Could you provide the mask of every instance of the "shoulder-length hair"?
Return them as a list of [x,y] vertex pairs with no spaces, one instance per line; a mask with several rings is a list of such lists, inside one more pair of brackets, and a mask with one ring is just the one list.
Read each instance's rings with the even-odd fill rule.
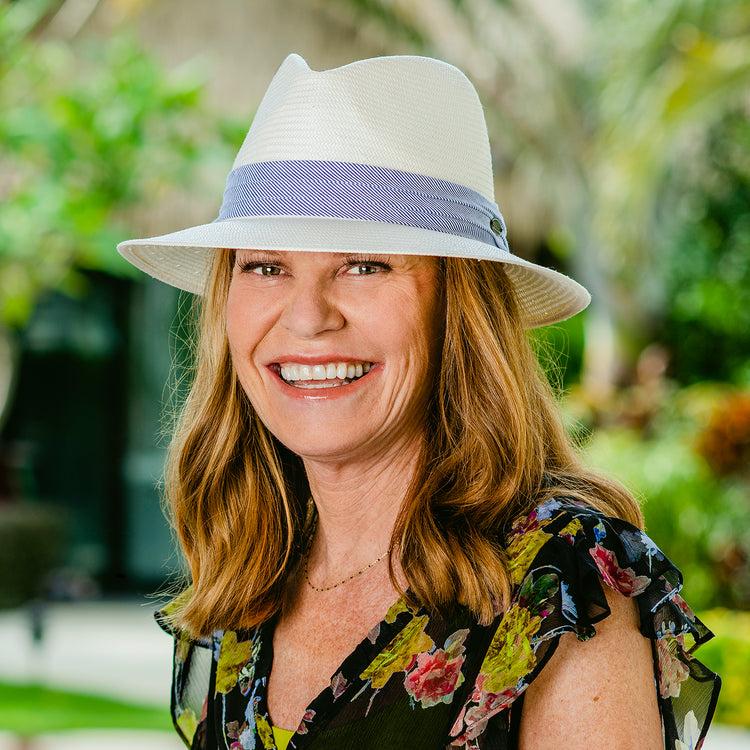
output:
[[[620,485],[585,468],[563,429],[557,402],[527,338],[512,284],[501,263],[444,257],[441,261],[445,316],[445,336],[428,414],[421,461],[399,515],[391,538],[391,577],[398,590],[392,559],[398,556],[412,602],[446,613],[457,605],[466,605],[483,624],[489,622],[509,599],[510,579],[502,539],[511,522],[549,496],[577,497],[604,512],[643,526],[638,503]],[[218,251],[202,303],[192,386],[176,421],[168,462],[165,488],[166,504],[191,571],[192,591],[175,614],[178,624],[196,635],[259,624],[282,609],[287,580],[297,568],[312,526],[302,463],[267,431],[241,388],[233,368],[226,335],[225,308],[235,253]]]

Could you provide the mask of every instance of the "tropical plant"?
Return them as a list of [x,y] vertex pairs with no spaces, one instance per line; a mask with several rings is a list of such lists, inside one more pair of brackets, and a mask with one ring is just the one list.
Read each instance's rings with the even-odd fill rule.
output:
[[[51,290],[85,296],[89,269],[123,276],[132,270],[113,250],[118,241],[148,227],[150,204],[163,211],[178,202],[184,205],[203,191],[221,192],[215,182],[220,170],[210,169],[215,160],[231,161],[226,135],[236,141],[238,132],[222,122],[217,133],[214,113],[208,118],[202,101],[203,76],[192,68],[167,72],[121,27],[109,39],[79,38],[54,21],[67,4],[58,0],[27,0],[21,3],[0,3],[0,257],[0,426],[15,372],[15,333],[24,327],[38,299]],[[202,218],[205,208],[194,211]]]

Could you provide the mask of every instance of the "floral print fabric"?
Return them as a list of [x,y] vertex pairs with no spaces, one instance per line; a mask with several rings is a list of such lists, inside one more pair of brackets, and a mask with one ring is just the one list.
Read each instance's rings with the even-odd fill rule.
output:
[[[680,596],[681,574],[643,532],[622,521],[603,516],[586,505],[570,500],[548,500],[513,525],[505,539],[514,593],[507,610],[488,626],[479,625],[465,609],[446,620],[425,610],[412,610],[400,599],[333,675],[330,686],[310,704],[288,748],[381,748],[385,747],[486,749],[515,748],[524,692],[543,668],[563,633],[572,632],[582,641],[595,636],[595,624],[609,615],[603,584],[637,601],[642,634],[653,641],[656,688],[667,750],[699,749],[718,700],[719,679],[692,656],[695,648],[712,636]],[[193,642],[176,632],[172,708],[176,728],[188,747],[199,750],[271,750],[276,747],[264,696],[272,661],[272,621],[252,631],[218,632],[205,642]],[[157,615],[166,630],[168,608]]]

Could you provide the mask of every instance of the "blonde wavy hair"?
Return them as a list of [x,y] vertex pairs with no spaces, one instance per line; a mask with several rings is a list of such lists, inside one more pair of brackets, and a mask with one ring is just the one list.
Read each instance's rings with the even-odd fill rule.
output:
[[[502,537],[511,522],[549,496],[577,497],[604,512],[642,526],[640,507],[624,487],[583,467],[563,427],[556,400],[528,340],[512,285],[501,263],[441,257],[445,314],[445,339],[426,424],[426,440],[421,461],[392,533],[391,555],[399,558],[412,602],[446,613],[457,605],[466,605],[483,624],[489,622],[508,601],[510,581]],[[176,420],[167,468],[164,499],[191,570],[192,589],[175,610],[175,623],[196,635],[260,624],[283,607],[287,579],[293,574],[305,550],[312,522],[307,506],[307,486],[300,460],[285,448],[264,427],[241,388],[232,365],[225,330],[225,305],[232,274],[233,251],[217,252],[207,291],[202,299],[192,387]]]

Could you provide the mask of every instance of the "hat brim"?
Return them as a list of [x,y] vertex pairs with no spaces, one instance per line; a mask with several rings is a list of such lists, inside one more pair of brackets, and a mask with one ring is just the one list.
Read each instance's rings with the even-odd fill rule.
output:
[[269,216],[223,220],[152,238],[129,240],[118,245],[119,253],[136,267],[162,282],[196,294],[203,294],[212,259],[210,250],[222,248],[312,252],[340,252],[473,258],[504,263],[515,289],[526,327],[536,327],[558,322],[578,313],[589,304],[590,296],[584,287],[563,274],[517,257],[501,249],[473,239],[419,228],[381,222],[322,217]]

